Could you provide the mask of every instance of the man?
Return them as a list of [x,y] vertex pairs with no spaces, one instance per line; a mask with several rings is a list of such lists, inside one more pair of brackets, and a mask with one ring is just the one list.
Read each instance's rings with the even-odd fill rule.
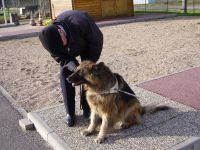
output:
[[[60,80],[63,97],[67,115],[64,119],[65,123],[69,126],[73,126],[75,123],[75,89],[66,79],[74,70],[79,64],[75,57],[80,56],[81,61],[86,60],[90,60],[96,62],[99,58],[102,50],[103,44],[103,34],[95,23],[93,19],[86,13],[80,11],[72,10],[70,11],[66,11],[62,13],[54,20],[52,24],[44,28],[40,33],[39,38],[43,46],[57,62],[59,62],[61,67],[60,76]],[[86,101],[85,92],[82,92],[81,97],[81,103],[83,110],[83,114],[85,117],[89,117],[90,109]]]

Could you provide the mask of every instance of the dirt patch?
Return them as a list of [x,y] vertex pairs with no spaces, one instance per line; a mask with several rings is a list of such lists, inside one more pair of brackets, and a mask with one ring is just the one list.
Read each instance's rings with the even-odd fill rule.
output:
[[[181,71],[192,67],[200,65],[200,20],[196,17],[175,17],[177,18],[156,21],[142,22],[105,27],[100,28],[104,35],[104,46],[102,55],[99,61],[103,61],[110,66],[113,71],[121,74],[129,84],[135,84],[158,77]],[[5,41],[0,41],[0,84],[28,111],[35,110],[47,106],[57,104],[62,101],[62,96],[60,92],[59,75],[59,66],[43,48],[38,39],[39,38],[26,38],[28,39]]]

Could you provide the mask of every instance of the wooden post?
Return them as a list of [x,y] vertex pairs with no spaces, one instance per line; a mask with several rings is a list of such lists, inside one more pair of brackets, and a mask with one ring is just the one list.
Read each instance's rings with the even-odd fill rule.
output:
[[74,0],[71,0],[72,6],[72,10],[75,10],[75,5]]
[[7,24],[7,20],[6,13],[5,4],[4,0],[2,0],[3,11],[4,13],[4,18],[5,24]]

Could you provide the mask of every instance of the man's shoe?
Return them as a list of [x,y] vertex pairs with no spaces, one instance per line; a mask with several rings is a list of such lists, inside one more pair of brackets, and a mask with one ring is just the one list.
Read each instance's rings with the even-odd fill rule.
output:
[[64,119],[64,122],[69,126],[67,127],[71,127],[74,126],[75,122],[75,117],[71,117],[68,113],[66,117],[64,117],[63,121]]

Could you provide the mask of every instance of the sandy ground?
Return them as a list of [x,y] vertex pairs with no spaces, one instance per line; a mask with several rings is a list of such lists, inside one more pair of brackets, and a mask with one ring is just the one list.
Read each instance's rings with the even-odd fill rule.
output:
[[[200,66],[200,19],[196,17],[176,17],[178,18],[164,20],[134,23],[122,25],[103,27],[101,29],[104,35],[104,46],[102,55],[99,61],[103,61],[110,66],[113,71],[121,74],[129,84],[135,84],[155,78],[184,70],[196,66]],[[37,37],[18,40],[0,41],[0,83],[21,105],[24,108],[28,111],[30,111],[49,106],[62,102],[62,96],[60,92],[59,75],[59,66],[43,48]]]

